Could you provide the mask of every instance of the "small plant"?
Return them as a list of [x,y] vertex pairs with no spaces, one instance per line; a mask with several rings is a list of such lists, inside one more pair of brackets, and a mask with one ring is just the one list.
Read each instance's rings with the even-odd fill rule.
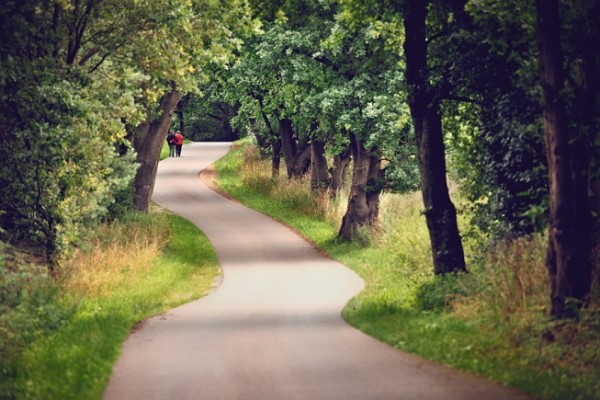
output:
[[439,276],[436,276],[430,281],[424,283],[417,288],[415,302],[418,309],[428,311],[437,311],[448,310],[452,308],[452,304],[455,299],[460,296],[466,296],[469,292],[466,286],[468,275],[463,273],[456,273]]

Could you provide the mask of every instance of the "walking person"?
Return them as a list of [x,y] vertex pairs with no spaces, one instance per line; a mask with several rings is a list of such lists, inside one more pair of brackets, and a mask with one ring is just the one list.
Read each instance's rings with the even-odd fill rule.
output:
[[174,138],[174,142],[176,149],[176,157],[180,157],[181,156],[181,152],[184,139],[180,131],[177,131]]
[[169,148],[169,157],[175,157],[175,135],[172,130],[169,130],[168,134],[167,135],[166,140],[168,144]]

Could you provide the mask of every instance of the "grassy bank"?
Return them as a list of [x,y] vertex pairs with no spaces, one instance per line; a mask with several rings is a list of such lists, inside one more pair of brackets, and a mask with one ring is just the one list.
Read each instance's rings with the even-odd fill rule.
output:
[[2,359],[1,369],[0,398],[15,399],[89,399],[100,398],[110,375],[112,367],[130,330],[137,322],[204,295],[209,291],[220,272],[212,247],[204,235],[186,220],[159,210],[155,210],[147,215],[131,214],[119,223],[102,226],[91,243],[62,266],[57,291],[61,294],[51,299],[51,303],[43,303],[44,307],[69,310],[61,313],[54,312],[63,319],[52,327],[53,318],[47,318],[37,328],[38,332],[28,344],[12,351],[11,359]]
[[[347,200],[341,195],[334,201],[327,196],[316,196],[311,193],[307,182],[288,182],[286,178],[271,179],[270,162],[260,160],[255,149],[246,141],[235,146],[233,151],[217,163],[219,187],[247,205],[287,223],[330,255],[360,274],[366,282],[366,289],[348,304],[343,316],[357,328],[395,347],[469,371],[546,399],[600,399],[600,319],[596,299],[589,309],[582,312],[580,321],[562,322],[549,321],[547,317],[548,291],[544,259],[546,241],[544,237],[536,236],[491,246],[474,231],[464,238],[470,273],[437,279],[432,272],[429,242],[419,194],[399,195],[386,194],[382,197],[381,224],[375,232],[365,231],[355,243],[340,242],[335,238]],[[461,231],[466,232],[468,216],[463,214]]]

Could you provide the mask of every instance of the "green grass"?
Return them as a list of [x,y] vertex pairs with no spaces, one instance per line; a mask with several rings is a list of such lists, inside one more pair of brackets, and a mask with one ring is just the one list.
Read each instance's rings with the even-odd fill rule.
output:
[[[466,370],[546,399],[600,399],[600,315],[595,307],[583,311],[581,321],[557,323],[547,319],[547,280],[544,266],[545,238],[537,237],[514,242],[498,248],[496,253],[482,251],[474,234],[464,240],[471,273],[445,279],[433,277],[429,240],[419,194],[403,195],[384,195],[382,199],[382,225],[376,233],[365,232],[365,240],[349,243],[336,240],[339,217],[329,218],[332,213],[315,206],[314,199],[306,199],[306,191],[295,183],[289,185],[285,179],[271,179],[268,162],[260,161],[250,149],[252,144],[247,139],[236,144],[230,153],[215,164],[218,174],[217,185],[243,203],[291,226],[332,257],[357,272],[366,282],[365,290],[349,302],[343,313],[345,319],[359,329],[393,346],[451,366]],[[467,215],[461,215],[461,232],[467,229]],[[328,209],[337,207],[329,203]]]
[[[164,213],[146,215],[138,215],[124,224],[137,224],[143,229],[152,230],[157,220],[165,219],[171,235],[167,244],[147,267],[139,268],[125,264],[106,275],[101,282],[90,283],[84,279],[70,287],[79,304],[73,317],[59,330],[33,343],[13,365],[14,377],[8,382],[2,382],[0,398],[31,399],[89,399],[100,398],[111,374],[112,367],[119,355],[122,344],[133,326],[139,321],[200,297],[210,291],[215,279],[220,273],[215,253],[207,239],[195,226],[180,217]],[[113,258],[107,263],[113,265],[119,262]],[[108,249],[111,240],[103,238]],[[126,234],[132,234],[125,229]]]

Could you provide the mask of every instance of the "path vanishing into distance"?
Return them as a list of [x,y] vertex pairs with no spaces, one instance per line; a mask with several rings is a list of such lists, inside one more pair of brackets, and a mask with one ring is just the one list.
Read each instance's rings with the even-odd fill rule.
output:
[[356,274],[342,265],[318,253],[310,244],[288,228],[265,216],[217,194],[199,179],[199,172],[227,153],[229,143],[195,143],[184,145],[181,158],[170,158],[160,162],[153,200],[194,223],[207,235],[216,250],[223,272],[223,281],[217,290],[205,297],[148,320],[131,333],[114,368],[104,399],[221,399],[226,400],[325,399],[354,400],[389,399],[524,399],[529,398],[516,391],[399,351],[360,332],[344,322],[340,312],[348,300],[362,290],[363,282]]

